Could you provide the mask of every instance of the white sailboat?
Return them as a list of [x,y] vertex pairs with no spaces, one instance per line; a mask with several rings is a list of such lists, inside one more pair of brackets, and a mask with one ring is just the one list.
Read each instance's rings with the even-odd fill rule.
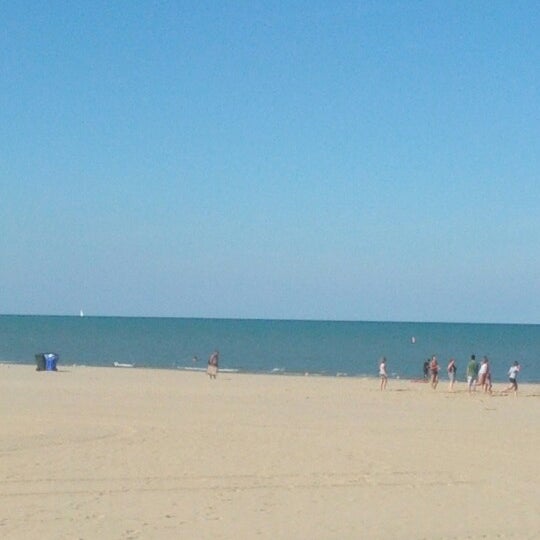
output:
[[80,311],[80,317],[84,317],[84,313],[82,309]]

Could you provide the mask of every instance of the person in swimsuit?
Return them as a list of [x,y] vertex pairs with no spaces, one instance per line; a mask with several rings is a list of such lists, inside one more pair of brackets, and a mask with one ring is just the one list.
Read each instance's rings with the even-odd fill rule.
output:
[[479,372],[480,378],[480,383],[485,393],[492,393],[492,380],[490,367],[488,357],[484,356],[481,367]]
[[216,350],[211,354],[209,358],[208,363],[207,373],[211,380],[212,379],[216,379],[218,370],[219,358],[219,351]]
[[453,391],[453,389],[456,379],[457,366],[454,358],[451,358],[448,364],[447,369],[449,380],[450,381],[449,386],[449,391]]
[[436,389],[438,384],[439,376],[439,367],[438,363],[437,358],[436,356],[433,356],[430,362],[429,369],[430,367],[430,382],[433,389]]

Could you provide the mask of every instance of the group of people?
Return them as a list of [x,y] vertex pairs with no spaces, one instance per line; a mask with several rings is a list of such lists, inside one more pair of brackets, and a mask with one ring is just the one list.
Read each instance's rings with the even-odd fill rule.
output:
[[[480,364],[478,363],[474,354],[473,354],[467,365],[467,387],[470,393],[476,391],[476,386],[480,386],[485,392],[489,392],[491,394],[492,387],[491,376],[491,371],[488,358],[485,355]],[[513,362],[508,371],[508,380],[511,384],[503,392],[514,392],[517,396],[518,386],[517,379],[520,368],[519,362]]]
[[[489,360],[485,355],[479,364],[474,353],[470,358],[466,371],[467,385],[469,393],[475,392],[478,385],[485,393],[492,393],[492,378]],[[503,392],[513,391],[517,396],[518,386],[517,378],[520,370],[519,362],[514,361],[508,371],[509,386]]]
[[[474,353],[471,357],[466,369],[467,385],[469,393],[475,392],[478,385],[486,393],[492,394],[492,380],[489,359],[485,355],[479,364]],[[434,390],[438,387],[440,367],[437,357],[435,355],[426,360],[423,366],[424,380],[428,381]],[[520,369],[519,363],[515,360],[508,371],[509,385],[503,392],[513,391],[517,396],[518,386],[517,379]],[[453,391],[457,376],[457,365],[454,358],[451,357],[447,365],[447,370],[449,382],[449,391]],[[388,380],[387,365],[386,357],[382,357],[379,364],[380,390],[386,389]]]
[[469,393],[475,391],[478,385],[485,393],[492,393],[492,380],[490,367],[488,358],[484,356],[480,364],[477,361],[475,355],[472,354],[466,370],[467,385]]
[[[474,353],[471,357],[466,369],[467,386],[469,393],[475,392],[478,385],[486,393],[492,393],[492,380],[490,367],[488,358],[485,355],[479,364]],[[437,358],[435,355],[428,359],[424,363],[424,379],[429,381],[431,386],[434,390],[438,387],[440,367]],[[518,387],[517,378],[520,371],[520,365],[516,360],[511,366],[508,372],[508,376],[510,384],[504,391],[512,391],[517,395]],[[217,376],[219,360],[219,351],[215,350],[210,356],[208,361],[207,374],[211,379],[215,379]],[[450,358],[447,366],[447,370],[449,381],[449,391],[453,391],[457,376],[457,365],[454,358]],[[388,382],[387,359],[382,357],[379,364],[380,389],[385,390]],[[195,356],[193,360],[196,361],[199,359]]]

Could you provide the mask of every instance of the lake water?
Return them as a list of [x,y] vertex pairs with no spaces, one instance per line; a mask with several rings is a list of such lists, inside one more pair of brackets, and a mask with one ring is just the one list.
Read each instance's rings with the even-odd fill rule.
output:
[[437,355],[444,372],[448,359],[455,356],[458,366],[458,378],[464,378],[466,364],[471,354],[489,357],[494,380],[505,380],[510,363],[516,360],[522,365],[520,380],[524,382],[540,382],[540,325],[316,321],[207,319],[193,318],[144,318],[112,317],[30,316],[2,315],[0,319],[0,362],[35,364],[35,353],[56,352],[60,356],[59,367],[68,365],[111,366],[114,362],[134,364],[138,367],[169,369],[204,369],[209,355],[215,349],[220,350],[220,368],[243,372],[283,374],[305,373],[335,376],[377,376],[379,357],[386,356],[391,377],[421,378],[423,361],[433,354]]

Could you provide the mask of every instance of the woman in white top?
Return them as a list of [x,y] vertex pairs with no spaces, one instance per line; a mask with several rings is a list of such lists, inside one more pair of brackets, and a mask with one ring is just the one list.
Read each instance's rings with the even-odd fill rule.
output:
[[381,391],[385,389],[387,385],[387,380],[388,378],[387,373],[386,362],[386,358],[382,356],[379,366],[379,374],[381,381],[380,387]]
[[487,389],[486,381],[488,372],[488,364],[487,359],[485,356],[482,360],[478,373],[478,383],[483,390],[486,391]]

